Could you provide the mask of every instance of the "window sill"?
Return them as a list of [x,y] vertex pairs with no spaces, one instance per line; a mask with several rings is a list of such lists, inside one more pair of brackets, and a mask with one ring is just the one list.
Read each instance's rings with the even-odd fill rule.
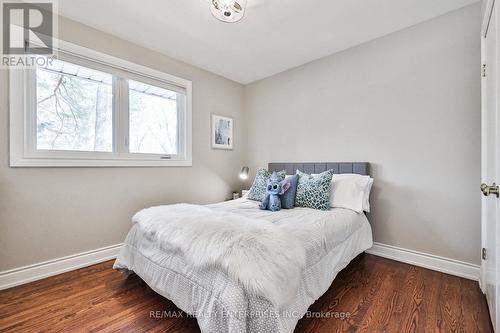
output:
[[11,157],[10,166],[11,168],[25,167],[85,167],[89,168],[94,167],[188,167],[192,166],[192,160],[151,160],[117,159],[80,159],[32,158],[26,158],[12,159]]

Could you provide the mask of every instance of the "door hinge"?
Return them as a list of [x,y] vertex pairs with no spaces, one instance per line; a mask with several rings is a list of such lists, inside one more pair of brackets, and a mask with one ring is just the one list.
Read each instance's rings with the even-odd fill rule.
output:
[[486,77],[486,64],[483,64],[482,67],[482,77]]
[[487,252],[486,248],[482,248],[482,259],[485,260],[487,259]]

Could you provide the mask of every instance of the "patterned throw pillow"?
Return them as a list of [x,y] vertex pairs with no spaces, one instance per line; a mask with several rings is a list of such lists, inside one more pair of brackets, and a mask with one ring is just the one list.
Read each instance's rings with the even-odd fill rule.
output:
[[328,210],[330,207],[330,193],[333,170],[329,170],[317,175],[310,175],[297,170],[299,177],[296,195],[295,206],[298,207],[304,207],[322,210]]
[[[271,173],[265,169],[261,168],[257,170],[257,173],[255,179],[251,188],[248,194],[248,199],[258,201],[264,201],[266,194],[266,188],[267,182],[271,175]],[[279,181],[283,181],[286,175],[286,171],[281,171],[277,173]]]

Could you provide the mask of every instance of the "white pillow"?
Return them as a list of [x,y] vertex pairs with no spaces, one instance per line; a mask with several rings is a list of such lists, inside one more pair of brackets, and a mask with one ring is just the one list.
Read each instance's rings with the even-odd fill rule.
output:
[[370,179],[365,190],[364,196],[363,207],[363,211],[368,212],[370,212],[370,208],[369,197],[374,180],[375,179],[371,178]]
[[334,174],[332,177],[332,183],[330,197],[330,206],[333,208],[345,208],[350,209],[359,213],[365,211],[369,212],[370,208],[369,203],[369,194],[374,180],[368,176],[366,176],[355,174]]

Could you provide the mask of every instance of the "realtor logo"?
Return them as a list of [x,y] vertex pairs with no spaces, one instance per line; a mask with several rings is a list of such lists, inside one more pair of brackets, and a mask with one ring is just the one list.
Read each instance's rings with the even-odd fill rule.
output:
[[2,39],[1,43],[2,51],[0,68],[21,68],[39,66],[50,64],[56,56],[55,52],[57,49],[57,23],[57,0],[33,0],[29,1],[17,0],[0,0],[1,17],[2,21],[0,27],[2,30],[0,34]]
[[53,31],[54,27],[53,20],[53,2],[2,2],[3,55],[37,54],[52,54],[53,44]]

